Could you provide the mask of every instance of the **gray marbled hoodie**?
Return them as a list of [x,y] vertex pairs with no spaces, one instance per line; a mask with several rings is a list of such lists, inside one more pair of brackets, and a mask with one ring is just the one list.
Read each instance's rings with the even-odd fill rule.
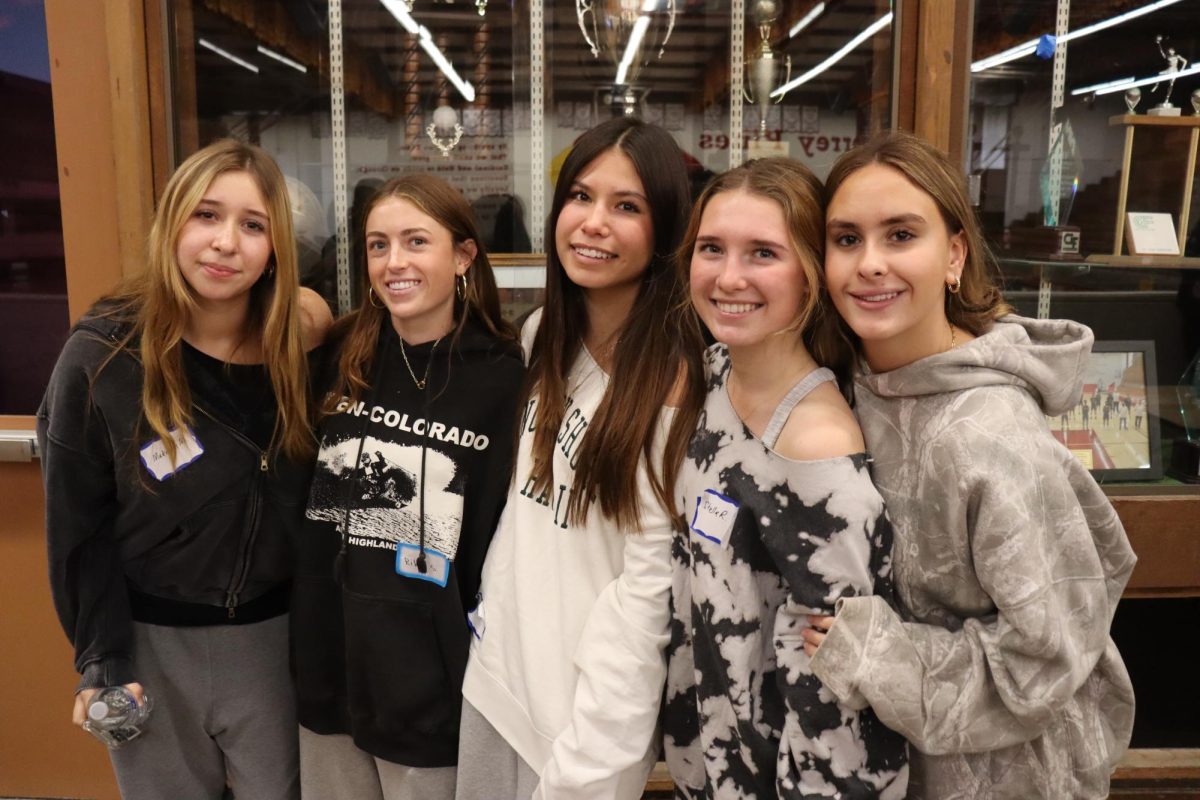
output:
[[1117,515],[1086,469],[1049,433],[1043,414],[1058,414],[1078,400],[1093,334],[1079,323],[1008,316],[985,335],[959,347],[887,373],[857,376],[856,411],[875,464],[874,477],[894,525],[893,576],[902,611],[899,615],[878,596],[842,599],[836,622],[811,662],[813,671],[845,704],[870,704],[882,721],[911,741],[911,798],[1098,798],[1107,796],[1110,774],[1128,745],[1135,710],[1131,683],[1109,631],[1114,611],[1136,560]]

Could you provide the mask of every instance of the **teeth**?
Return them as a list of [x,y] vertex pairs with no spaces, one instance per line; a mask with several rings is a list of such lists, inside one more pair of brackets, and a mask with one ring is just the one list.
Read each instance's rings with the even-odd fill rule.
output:
[[601,259],[608,259],[615,258],[615,255],[608,253],[604,251],[585,247],[575,246],[574,249],[577,253],[586,257]]
[[880,302],[888,300],[898,296],[899,292],[892,292],[873,295],[860,295],[860,299],[870,302]]
[[719,310],[723,313],[736,314],[747,313],[757,308],[761,304],[741,303],[730,303],[718,301],[713,301]]
[[387,288],[392,291],[398,291],[414,287],[419,284],[419,280],[401,280],[399,281],[391,281],[386,284]]

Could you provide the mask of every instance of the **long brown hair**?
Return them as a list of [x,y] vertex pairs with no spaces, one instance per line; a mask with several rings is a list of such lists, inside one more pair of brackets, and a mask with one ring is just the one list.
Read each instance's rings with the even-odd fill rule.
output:
[[[499,295],[492,268],[476,226],[471,208],[461,193],[439,178],[425,173],[396,177],[382,185],[362,208],[360,228],[355,233],[360,243],[365,242],[367,220],[373,209],[386,200],[398,199],[407,201],[448,230],[456,247],[472,240],[478,250],[466,274],[468,279],[462,298],[455,292],[453,311],[455,322],[450,352],[469,321],[474,321],[498,339],[516,342],[516,332],[501,314]],[[355,404],[368,388],[380,330],[389,314],[388,308],[370,303],[371,293],[365,258],[366,248],[362,245],[357,250],[362,254],[356,267],[360,277],[360,302],[358,308],[338,322],[329,338],[341,341],[337,384],[325,398],[321,410],[322,414],[333,414],[344,396]]]
[[[880,164],[897,170],[914,186],[928,195],[935,203],[950,235],[963,234],[966,252],[959,291],[955,295],[944,289],[946,316],[950,323],[978,336],[990,331],[993,321],[1011,312],[992,276],[996,273],[995,261],[986,243],[978,220],[969,203],[964,176],[941,151],[922,139],[903,131],[889,131],[877,135],[868,141],[849,150],[836,161],[825,183],[826,208],[842,184],[856,171],[872,164]],[[859,339],[840,317],[832,328],[837,336],[857,349]]]
[[690,265],[704,211],[714,197],[724,192],[743,191],[776,202],[782,210],[792,248],[798,256],[808,290],[796,320],[789,329],[801,337],[807,350],[819,364],[831,368],[842,378],[848,377],[854,353],[846,343],[819,334],[823,327],[836,323],[837,317],[825,289],[822,266],[825,240],[823,186],[809,168],[792,159],[773,157],[748,161],[718,176],[709,182],[697,200],[677,255],[677,267],[681,281],[688,282],[690,274]]
[[312,454],[313,438],[308,419],[308,368],[300,328],[298,267],[289,199],[285,179],[271,156],[256,146],[224,138],[187,157],[171,177],[156,210],[148,240],[146,269],[124,282],[96,306],[98,315],[131,324],[105,364],[120,351],[137,349],[144,376],[141,401],[144,418],[174,460],[176,443],[168,431],[182,428],[192,421],[191,394],[182,363],[181,343],[188,320],[198,309],[193,292],[181,273],[176,254],[180,232],[216,178],[228,172],[245,172],[253,179],[263,197],[269,219],[272,254],[263,275],[250,290],[250,307],[246,335],[256,330],[261,336],[263,358],[277,403],[278,411],[271,446],[296,459]]
[[[631,159],[648,200],[654,236],[654,252],[643,274],[637,297],[619,333],[613,356],[613,376],[582,439],[567,512],[570,523],[582,525],[593,503],[623,530],[632,531],[640,527],[638,464],[645,457],[654,494],[662,508],[674,517],[673,487],[703,400],[702,340],[696,323],[681,312],[686,302],[686,283],[679,280],[672,263],[691,206],[683,154],[667,132],[632,117],[620,117],[595,126],[578,139],[560,171],[546,227],[546,241],[553,243],[558,219],[578,175],[601,154],[614,149]],[[537,397],[531,478],[536,492],[548,491],[553,484],[553,452],[563,418],[568,374],[580,352],[588,325],[584,290],[568,278],[554,246],[547,253],[546,300],[529,357],[524,398]],[[659,465],[652,453],[660,414],[680,382],[684,390],[681,404],[675,411]]]

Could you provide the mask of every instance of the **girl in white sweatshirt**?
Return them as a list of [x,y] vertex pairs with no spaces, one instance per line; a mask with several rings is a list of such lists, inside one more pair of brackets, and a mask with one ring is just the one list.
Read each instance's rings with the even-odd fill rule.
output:
[[599,125],[579,138],[560,173],[549,218],[546,305],[525,324],[522,338],[529,367],[513,485],[484,567],[480,604],[470,616],[475,635],[463,689],[464,697],[457,798],[638,798],[658,751],[656,725],[665,676],[664,651],[668,637],[673,512],[670,493],[703,396],[700,332],[682,315],[686,294],[671,264],[691,206],[683,156],[668,133],[634,119],[620,118]]

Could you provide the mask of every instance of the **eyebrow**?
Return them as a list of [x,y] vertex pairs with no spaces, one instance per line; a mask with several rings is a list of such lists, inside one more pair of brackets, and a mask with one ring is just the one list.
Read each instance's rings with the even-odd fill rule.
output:
[[[432,233],[430,230],[420,227],[413,227],[411,228],[407,228],[399,232],[399,236],[408,236],[414,234],[421,233],[431,237]],[[380,231],[370,230],[366,232],[366,236],[387,236],[386,232]]]
[[[900,224],[921,223],[925,223],[926,219],[921,215],[913,213],[906,213],[892,216],[881,220],[880,224],[886,226]],[[827,229],[839,228],[855,228],[859,227],[857,223],[851,221],[832,218],[827,221],[826,226]]]
[[[619,190],[612,193],[618,197],[634,197],[648,203],[647,199],[642,193],[632,190]],[[581,181],[577,180],[572,183],[572,189],[578,188],[591,191],[591,186]]]
[[[206,198],[202,198],[196,207],[205,206],[211,206],[224,209],[226,205],[220,201]],[[249,208],[244,210],[249,214],[260,218],[269,222],[270,218],[267,213],[253,208]]]

